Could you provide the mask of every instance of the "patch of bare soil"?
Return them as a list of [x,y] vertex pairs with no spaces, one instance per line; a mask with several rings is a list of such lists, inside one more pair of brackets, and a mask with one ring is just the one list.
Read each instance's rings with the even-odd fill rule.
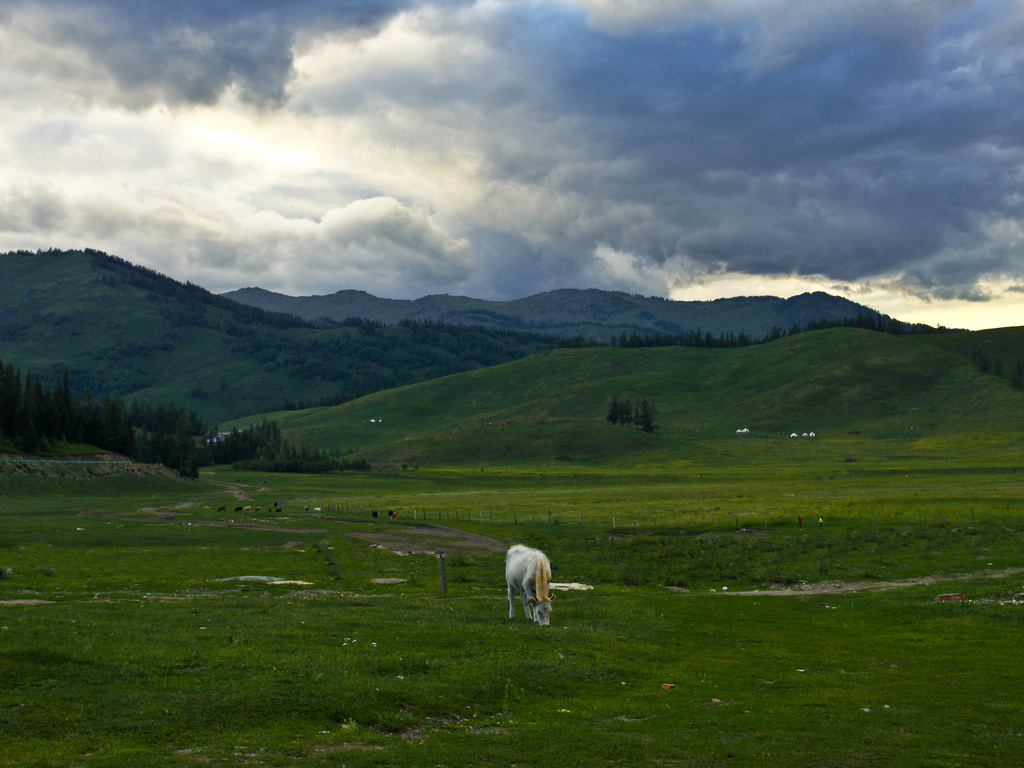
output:
[[[341,531],[344,535],[359,539],[382,548],[404,554],[445,554],[474,551],[503,554],[509,546],[509,542],[448,527],[424,523],[409,523],[387,522],[375,530]],[[321,526],[315,527],[288,526],[277,524],[231,520],[212,520],[178,519],[174,510],[163,510],[151,507],[143,507],[132,513],[92,510],[79,513],[80,516],[129,521],[173,522],[183,525],[236,528],[304,534],[327,534],[333,530]],[[338,524],[344,527],[345,521],[333,520]],[[246,516],[239,512],[238,517]]]
[[380,547],[404,554],[445,554],[468,551],[479,551],[493,553],[504,553],[508,548],[509,542],[456,529],[438,525],[411,523],[412,524],[389,523],[384,527],[371,531],[348,532],[345,535],[365,541]]
[[904,587],[925,585],[939,582],[966,581],[985,578],[1001,578],[1024,573],[1024,568],[1017,567],[998,570],[988,570],[975,573],[951,575],[934,575],[887,581],[866,581],[844,582],[829,581],[813,583],[806,583],[793,586],[754,590],[720,591],[715,594],[730,595],[771,595],[832,594],[866,591],[879,591]]
[[317,533],[322,534],[327,533],[327,529],[323,528],[316,528],[256,523],[249,523],[229,521],[207,520],[189,520],[181,522],[187,525],[240,528],[254,530],[275,531],[293,533]]
[[[113,520],[129,521],[174,522],[183,525],[188,525],[214,527],[224,527],[306,534],[322,534],[327,533],[327,529],[320,527],[314,528],[310,527],[288,526],[263,523],[230,521],[226,520],[204,520],[186,519],[178,520],[174,511],[162,510],[157,508],[145,507],[140,509],[135,513],[126,513],[90,510],[78,513],[80,517],[95,517]],[[185,504],[178,508],[187,508],[194,505]]]

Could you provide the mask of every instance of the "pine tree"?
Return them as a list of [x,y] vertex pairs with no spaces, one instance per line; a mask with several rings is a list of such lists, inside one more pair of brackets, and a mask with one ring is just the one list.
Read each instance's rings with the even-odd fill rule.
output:
[[646,432],[653,432],[656,427],[655,422],[657,413],[655,403],[643,398],[638,409],[639,414],[638,423],[639,428]]
[[617,397],[617,395],[613,395],[612,401],[607,414],[606,419],[613,424],[619,424],[621,406]]

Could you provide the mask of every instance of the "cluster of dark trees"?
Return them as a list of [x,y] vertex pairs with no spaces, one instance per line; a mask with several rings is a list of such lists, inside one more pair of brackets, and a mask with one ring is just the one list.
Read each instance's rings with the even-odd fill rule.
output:
[[646,399],[635,402],[628,400],[619,400],[616,394],[612,400],[606,419],[613,424],[641,429],[646,432],[653,432],[656,428],[655,420],[657,416],[657,409],[655,403]]
[[311,398],[308,400],[287,400],[279,407],[274,410],[285,410],[290,411],[318,407],[330,407],[340,405],[370,393],[368,392],[357,392],[347,393],[343,391],[329,396],[325,396],[318,398]]
[[[998,352],[994,353],[980,348],[973,348],[971,353],[972,362],[984,373],[989,373],[1001,378],[1004,376],[1004,361]],[[1009,376],[1011,386],[1020,389],[1024,388],[1024,357],[1018,355],[1012,371]]]
[[182,283],[155,271],[94,249],[86,249],[82,252],[91,259],[94,265],[107,273],[103,279],[106,284],[115,287],[119,284],[126,284],[147,291],[151,301],[166,300],[170,302],[161,312],[172,321],[172,326],[207,326],[206,309],[212,307],[229,311],[236,322],[247,325],[257,323],[281,329],[311,326],[307,322],[293,315],[273,312],[240,304],[212,293],[206,289],[190,282]]
[[197,477],[200,466],[229,463],[241,469],[293,472],[321,472],[370,469],[365,460],[349,460],[325,451],[292,446],[282,438],[277,422],[268,422],[220,435],[213,434],[195,412],[173,405],[151,405],[134,402],[128,407],[121,399],[107,395],[98,403],[88,392],[83,400],[73,395],[66,371],[51,388],[44,387],[40,378],[29,373],[24,376],[10,364],[0,362],[0,446],[30,454],[60,448],[61,444],[80,443],[146,463],[163,464],[189,477]]
[[173,468],[188,477],[197,478],[199,467],[211,464],[202,451],[202,439],[208,430],[195,411],[187,412],[184,408],[174,405],[152,405],[133,402],[129,409],[130,422],[137,431],[137,450],[132,458],[145,463],[160,464]]
[[210,464],[232,464],[238,469],[273,472],[293,472],[316,473],[352,470],[369,471],[369,464],[364,460],[350,460],[339,456],[334,452],[291,445],[283,438],[277,422],[264,420],[242,430],[234,429],[230,432],[210,436],[206,441],[205,450]]
[[[436,321],[403,320],[391,326],[379,321],[362,318],[350,318],[331,325],[348,332],[310,335],[287,335],[267,333],[255,326],[229,325],[223,329],[237,338],[235,349],[239,355],[254,359],[264,371],[287,371],[298,379],[336,382],[339,388],[337,395],[328,399],[333,405],[370,393],[507,362],[550,348],[554,340],[550,337],[530,332],[497,330],[480,326],[462,326]],[[297,403],[276,404],[285,408]]]
[[41,379],[30,372],[24,376],[9,363],[4,365],[0,362],[0,438],[17,450],[27,453],[34,453],[60,443],[87,443],[109,451],[131,456],[137,451],[135,435],[122,400],[106,396],[99,403],[89,396],[82,402],[72,393],[66,373],[49,389],[43,387]]
[[[528,332],[458,325],[436,321],[402,320],[394,326],[364,318],[308,322],[296,316],[244,305],[210,292],[189,282],[181,283],[152,270],[96,250],[87,249],[83,252],[105,273],[104,281],[112,287],[122,283],[146,291],[147,298],[157,304],[169,327],[162,341],[169,346],[189,328],[212,328],[236,338],[235,353],[252,357],[267,371],[286,370],[299,379],[337,381],[340,391],[328,400],[334,405],[372,392],[507,362],[551,347],[554,341],[550,336]],[[348,327],[353,332],[326,336],[293,333],[291,329],[319,329]],[[119,360],[130,359],[137,350],[119,348],[114,352]],[[145,388],[145,383],[132,382],[121,391]],[[210,310],[222,310],[231,314],[229,318]]]

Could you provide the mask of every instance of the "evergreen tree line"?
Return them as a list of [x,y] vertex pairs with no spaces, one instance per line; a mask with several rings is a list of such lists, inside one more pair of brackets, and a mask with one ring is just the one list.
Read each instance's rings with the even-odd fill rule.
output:
[[[182,305],[181,316],[174,316],[175,324],[206,326],[206,308],[211,307],[229,311],[237,322],[248,324],[265,324],[279,329],[313,327],[317,326],[291,314],[274,312],[241,304],[215,294],[191,282],[181,283],[156,271],[94,249],[85,249],[82,253],[89,257],[95,266],[109,273],[103,280],[109,285],[114,286],[123,283],[147,291],[155,301],[161,298]],[[56,248],[49,252],[61,253]]]
[[133,458],[141,462],[168,466],[188,477],[197,478],[199,467],[210,463],[201,450],[202,439],[208,430],[195,411],[188,412],[182,407],[174,405],[151,405],[133,402],[129,410],[130,421],[137,431],[138,449]]
[[107,396],[99,403],[88,397],[83,403],[72,393],[66,373],[58,379],[52,388],[44,388],[40,378],[29,372],[24,376],[9,363],[4,366],[0,360],[0,437],[19,451],[31,454],[64,443],[88,443],[104,450],[134,457],[137,446],[127,410],[120,399]]
[[636,331],[628,334],[624,331],[605,342],[580,335],[557,340],[560,348],[577,348],[599,346],[616,346],[628,348],[678,346],[697,348],[726,348],[743,347],[766,343],[805,332],[838,327],[855,327],[885,333],[896,334],[945,332],[942,328],[937,329],[926,325],[902,323],[886,315],[858,313],[856,317],[833,319],[824,318],[801,325],[796,323],[787,329],[776,326],[760,337],[755,337],[743,332],[723,332],[716,336],[699,328],[676,333],[670,332],[643,333]]
[[[104,279],[110,286],[125,284],[146,291],[149,300],[157,303],[170,328],[163,338],[171,347],[191,327],[205,327],[225,333],[238,340],[234,352],[253,357],[267,371],[286,370],[299,378],[337,381],[340,392],[325,398],[322,404],[338,404],[372,392],[511,361],[554,346],[555,338],[544,334],[425,320],[401,320],[393,327],[380,320],[356,317],[336,321],[328,318],[309,322],[293,315],[248,306],[212,293],[190,282],[181,283],[160,273],[94,249],[86,249],[82,252],[106,273]],[[304,329],[334,329],[352,328],[352,334],[311,336],[293,332]],[[116,391],[127,392],[148,387],[152,382],[130,381]],[[146,350],[119,349],[115,350],[119,361]],[[287,409],[298,404],[267,403],[267,409]],[[204,398],[206,393],[196,389],[192,395]],[[224,310],[231,314],[226,320],[222,313],[208,310]]]
[[272,410],[284,410],[288,411],[301,410],[316,407],[333,407],[357,399],[370,392],[355,392],[351,393],[339,392],[333,395],[296,401],[286,400],[280,407]]
[[[974,348],[971,353],[972,362],[984,373],[988,373],[1001,378],[1004,377],[1004,365],[1003,358],[998,354],[979,348]],[[1015,388],[1024,389],[1024,357],[1018,355],[1014,366],[1009,376],[1010,385]]]
[[232,464],[241,469],[293,472],[320,472],[370,469],[366,461],[345,459],[326,451],[293,446],[283,439],[277,422],[266,422],[219,436],[207,427],[196,413],[175,405],[149,405],[136,402],[128,406],[119,398],[107,395],[98,403],[88,392],[82,401],[72,392],[66,371],[49,390],[30,372],[24,376],[10,364],[0,363],[0,445],[30,454],[60,449],[61,445],[75,443],[86,444],[145,463],[163,464],[189,477],[198,477],[199,467],[217,464]]
[[614,395],[606,418],[612,424],[640,429],[646,432],[653,432],[656,428],[655,420],[657,415],[656,403],[645,398],[635,403],[629,400],[620,400]]
[[[333,326],[340,332],[315,335],[294,335],[263,333],[240,327],[233,351],[240,356],[252,358],[267,372],[284,371],[299,379],[335,382],[338,392],[328,400],[343,401],[370,393],[508,362],[551,348],[555,343],[554,337],[528,332],[493,329],[480,326],[463,326],[434,321],[403,320],[391,327],[380,321],[361,318],[349,318]],[[271,406],[276,409],[286,408],[288,403],[276,403]]]
[[205,450],[210,464],[232,464],[238,469],[260,471],[317,473],[352,470],[369,470],[369,464],[364,459],[351,460],[340,457],[336,452],[291,445],[282,436],[278,423],[264,420],[243,430],[234,429],[230,432],[210,436],[206,443]]

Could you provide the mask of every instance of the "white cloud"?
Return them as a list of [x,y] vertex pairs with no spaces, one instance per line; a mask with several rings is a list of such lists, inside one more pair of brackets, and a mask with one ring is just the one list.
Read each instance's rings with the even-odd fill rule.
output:
[[1020,257],[1024,161],[1024,12],[1018,0],[813,2],[809,0],[628,0],[322,3],[303,0],[182,7],[152,0],[12,0],[0,18],[0,129],[0,248],[96,247],[219,290],[255,284],[274,290],[327,292],[354,286],[382,295],[410,297],[441,291],[509,298],[551,288],[594,286],[690,297],[735,292],[798,292],[841,285],[941,307],[958,298],[999,300],[998,279],[1024,283]]
[[41,231],[52,231],[62,229],[67,217],[66,204],[60,192],[38,182],[31,181],[25,182],[16,180],[8,184],[5,189],[0,187],[0,231],[16,235],[35,234]]
[[198,124],[193,124],[190,129],[199,136],[214,142],[236,148],[248,157],[259,157],[269,165],[274,166],[288,166],[307,162],[312,158],[309,149],[299,149],[289,152],[284,152],[272,146],[238,132],[228,129],[223,129],[211,131]]

